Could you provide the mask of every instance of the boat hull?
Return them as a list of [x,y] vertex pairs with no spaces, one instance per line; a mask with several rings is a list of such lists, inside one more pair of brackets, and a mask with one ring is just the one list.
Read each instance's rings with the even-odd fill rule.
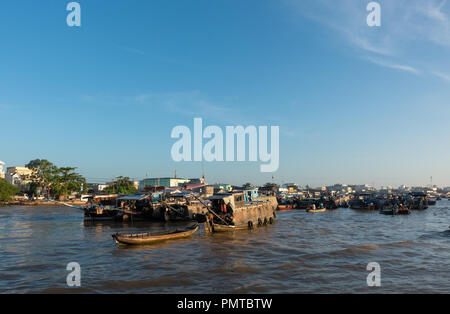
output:
[[113,234],[112,236],[115,242],[120,245],[146,245],[164,241],[179,239],[188,237],[194,234],[199,228],[198,224],[194,225],[181,231],[177,230],[169,233],[164,233],[156,234],[158,233],[133,234],[125,235],[117,234]]
[[293,210],[297,208],[297,206],[295,205],[279,205],[278,208],[280,211],[289,210]]
[[306,211],[309,213],[322,213],[327,211],[327,210],[325,207],[324,209],[308,210]]

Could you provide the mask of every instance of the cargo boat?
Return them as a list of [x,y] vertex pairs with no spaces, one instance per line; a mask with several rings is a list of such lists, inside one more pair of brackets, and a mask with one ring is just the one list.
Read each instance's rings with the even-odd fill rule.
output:
[[207,198],[210,202],[210,206],[208,206],[208,213],[206,216],[205,229],[207,233],[224,232],[242,230],[246,230],[271,224],[275,221],[276,217],[277,202],[274,202],[269,199],[250,202],[246,203],[243,193],[220,193]]

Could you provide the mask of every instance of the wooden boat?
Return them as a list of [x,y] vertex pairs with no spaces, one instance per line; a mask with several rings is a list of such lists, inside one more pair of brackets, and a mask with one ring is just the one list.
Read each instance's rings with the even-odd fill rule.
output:
[[407,215],[411,214],[411,213],[409,209],[405,207],[401,208],[397,208],[389,207],[390,208],[385,208],[380,210],[380,214],[389,215]]
[[249,203],[245,203],[243,193],[220,193],[207,198],[211,203],[210,207],[205,206],[210,214],[205,215],[205,230],[207,233],[224,232],[230,232],[241,230],[247,230],[272,224],[276,218],[276,213],[277,205],[268,200],[264,201],[258,201]]
[[279,205],[278,208],[280,210],[292,210],[297,208],[297,205],[295,204],[291,205]]
[[319,209],[308,209],[307,212],[310,213],[322,213],[327,211],[327,209],[326,208],[323,208]]
[[181,230],[177,230],[166,232],[143,233],[133,234],[121,234],[117,233],[112,235],[115,242],[120,245],[144,245],[151,244],[157,242],[177,239],[184,238],[188,237],[192,235],[197,231],[199,226],[197,222]]

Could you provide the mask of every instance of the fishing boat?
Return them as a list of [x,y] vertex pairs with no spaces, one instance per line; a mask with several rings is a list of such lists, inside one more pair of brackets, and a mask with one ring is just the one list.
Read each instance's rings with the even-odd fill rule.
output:
[[312,198],[308,198],[306,199],[299,199],[297,202],[297,208],[300,209],[307,209],[313,204],[317,206],[319,201],[318,199]]
[[322,213],[327,211],[327,209],[325,208],[321,208],[317,209],[307,209],[307,212],[310,213]]
[[411,192],[410,195],[410,209],[415,210],[424,210],[428,209],[429,206],[427,196],[425,193],[421,192]]
[[293,205],[279,205],[278,208],[280,210],[292,210],[297,208],[297,205],[295,204],[291,204]]
[[197,222],[181,230],[175,230],[167,232],[155,232],[151,233],[149,232],[145,233],[127,234],[121,234],[117,233],[112,235],[115,242],[119,245],[145,245],[152,244],[156,242],[179,239],[188,237],[192,235],[197,231],[199,226]]
[[380,214],[389,215],[407,215],[411,214],[411,212],[408,208],[404,207],[400,208],[390,207],[388,208],[384,208],[380,210]]

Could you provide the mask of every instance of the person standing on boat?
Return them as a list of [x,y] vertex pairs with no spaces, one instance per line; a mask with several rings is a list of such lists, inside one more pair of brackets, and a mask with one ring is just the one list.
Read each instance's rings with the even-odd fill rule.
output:
[[224,201],[222,199],[221,204],[221,211],[222,213],[226,213],[227,211],[226,206]]

